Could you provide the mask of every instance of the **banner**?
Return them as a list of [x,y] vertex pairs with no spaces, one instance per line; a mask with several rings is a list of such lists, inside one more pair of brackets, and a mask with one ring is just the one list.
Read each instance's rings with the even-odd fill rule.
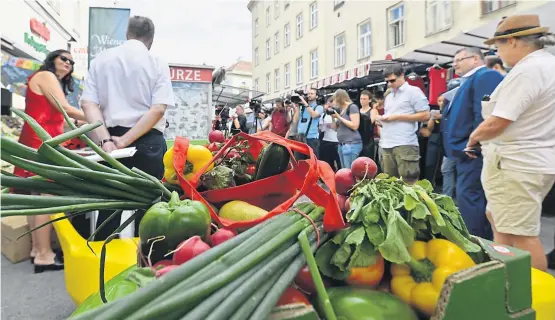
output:
[[91,7],[89,10],[89,37],[88,64],[89,68],[92,60],[101,52],[107,49],[119,46],[126,41],[126,34],[128,22],[130,15],[130,9],[116,8],[109,8]]
[[[30,59],[15,57],[4,52],[2,52],[1,67],[1,82],[10,92],[15,93],[24,97],[26,94],[27,84],[27,80],[30,75],[37,70],[38,70],[42,63],[38,61]],[[79,104],[78,102],[82,91],[83,81],[74,74],[73,76],[74,82],[74,92],[69,92],[66,97],[69,103],[74,107],[79,108]]]

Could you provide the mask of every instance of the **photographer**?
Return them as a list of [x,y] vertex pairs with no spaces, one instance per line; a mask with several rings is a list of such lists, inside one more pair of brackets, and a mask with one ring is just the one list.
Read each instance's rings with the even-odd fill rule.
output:
[[287,113],[291,119],[292,120],[287,133],[286,132],[286,136],[288,139],[295,140],[297,132],[298,122],[298,116],[295,120],[295,116],[299,111],[299,105],[290,101],[291,100],[287,100],[285,101],[286,111]]
[[[320,144],[320,154],[321,160],[327,162],[334,171],[341,169],[341,161],[338,152],[338,144],[337,133],[334,126],[333,111],[333,97],[329,97],[327,102],[324,106],[325,113],[321,116],[319,124],[320,136],[321,143]],[[330,111],[332,112],[330,115]]]
[[358,157],[362,150],[362,139],[358,130],[360,122],[360,115],[359,108],[351,100],[348,94],[345,90],[340,89],[335,92],[334,97],[335,104],[340,110],[333,109],[333,116],[336,120],[335,123],[337,130],[337,136],[339,144],[339,154],[342,168],[350,168],[353,161]]
[[292,119],[290,112],[287,112],[282,99],[277,99],[275,103],[276,106],[274,110],[271,115],[269,123],[269,130],[274,133],[283,137],[286,137],[286,135],[289,130]]
[[247,124],[247,119],[245,115],[244,114],[244,109],[243,107],[238,105],[235,109],[235,113],[232,117],[232,124],[231,133],[234,135],[239,133],[240,132],[248,133]]
[[270,122],[272,118],[269,111],[261,110],[257,115],[257,119],[255,120],[256,124],[256,132],[260,132],[262,131],[269,130],[270,126]]
[[[295,140],[303,142],[309,145],[312,149],[317,158],[319,158],[319,148],[320,144],[318,128],[318,123],[320,116],[323,112],[323,107],[317,104],[317,89],[311,88],[307,94],[308,103],[303,96],[299,96],[299,104],[301,110],[295,113],[294,120],[298,120],[297,132]],[[308,157],[304,155],[299,155],[299,160],[305,159]]]

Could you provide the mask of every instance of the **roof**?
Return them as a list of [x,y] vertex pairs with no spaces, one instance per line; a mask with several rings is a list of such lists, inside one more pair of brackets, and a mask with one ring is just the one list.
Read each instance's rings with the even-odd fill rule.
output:
[[252,62],[246,61],[238,61],[226,69],[226,71],[231,72],[239,72],[252,73]]

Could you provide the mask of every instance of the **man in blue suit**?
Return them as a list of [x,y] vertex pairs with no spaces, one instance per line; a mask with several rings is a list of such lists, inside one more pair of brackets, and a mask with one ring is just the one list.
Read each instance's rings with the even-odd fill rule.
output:
[[479,48],[463,48],[456,52],[453,65],[456,73],[462,77],[462,83],[445,112],[442,123],[442,129],[445,153],[447,157],[456,161],[456,170],[457,174],[456,185],[456,194],[457,204],[470,233],[483,238],[491,240],[493,236],[490,224],[486,215],[486,200],[480,179],[483,163],[482,157],[471,159],[463,151],[466,147],[470,135],[483,120],[481,103],[483,98],[491,94],[504,77],[499,72],[487,69],[485,65],[484,56]]

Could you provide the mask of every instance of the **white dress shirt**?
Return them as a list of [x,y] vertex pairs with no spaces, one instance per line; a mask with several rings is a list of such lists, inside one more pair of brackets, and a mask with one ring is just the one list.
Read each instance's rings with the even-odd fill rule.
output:
[[[167,63],[163,62],[152,54],[143,43],[137,40],[128,40],[123,45],[106,50],[100,54],[92,61],[81,99],[99,104],[105,120],[105,124],[108,128],[118,126],[130,128],[134,126],[145,113],[155,104],[174,105],[174,100],[169,67]],[[153,127],[161,132],[164,132],[166,122],[164,117]]]

